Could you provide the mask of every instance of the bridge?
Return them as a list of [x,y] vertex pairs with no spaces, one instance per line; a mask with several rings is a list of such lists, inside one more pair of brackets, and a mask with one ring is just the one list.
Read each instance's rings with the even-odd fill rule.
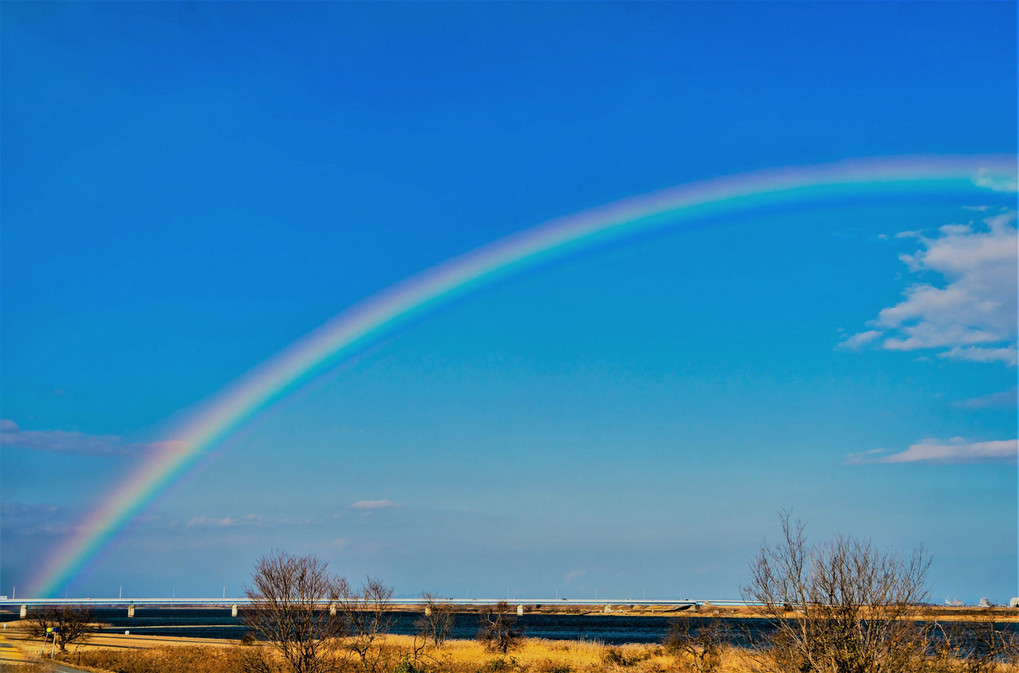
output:
[[[635,608],[643,607],[671,608],[678,610],[706,605],[719,606],[741,606],[752,605],[744,601],[688,599],[567,599],[563,598],[545,599],[446,599],[396,598],[389,601],[389,607],[393,609],[420,607],[424,610],[430,602],[465,608],[479,608],[504,603],[516,606],[518,615],[523,615],[529,606],[581,607],[612,606]],[[214,599],[203,598],[179,599],[175,598],[101,599],[28,599],[15,601],[0,597],[0,609],[18,610],[21,620],[29,616],[29,607],[64,606],[78,608],[123,608],[129,617],[134,617],[136,608],[229,608],[231,616],[236,617],[239,609],[259,603],[248,598],[222,598]],[[343,603],[342,599],[318,599],[314,602],[333,613]]]
[[[748,605],[745,601],[722,599],[639,599],[616,597],[592,599],[496,597],[488,598],[400,598],[390,599],[391,606],[405,606],[426,605],[429,601],[468,607],[476,607],[496,604],[501,602],[529,605],[591,606],[598,605],[662,606],[687,606],[708,604],[722,606],[737,606]],[[18,605],[40,606],[57,605],[80,606],[114,606],[141,605],[152,607],[173,606],[215,607],[219,606],[248,605],[257,602],[247,597],[226,597],[218,598],[196,597],[189,598],[185,597],[89,598],[40,598],[18,599],[0,598],[0,609]],[[343,599],[331,599],[321,598],[314,602],[324,605],[343,603]]]
[[[741,606],[748,605],[746,601],[723,599],[636,599],[623,597],[571,599],[565,598],[437,598],[433,599],[400,597],[390,600],[390,606],[395,608],[419,606],[424,607],[431,601],[454,606],[473,608],[492,605],[502,602],[522,606],[572,606],[581,607],[590,606],[669,607],[677,608],[694,607],[708,604],[719,606]],[[15,600],[0,597],[0,609],[19,608],[23,617],[28,607],[57,606],[126,608],[132,615],[135,607],[228,607],[233,609],[258,603],[247,597],[229,597],[213,598],[203,597],[179,598],[175,597],[103,598],[36,598]],[[323,598],[314,602],[325,607],[342,604],[344,600]]]

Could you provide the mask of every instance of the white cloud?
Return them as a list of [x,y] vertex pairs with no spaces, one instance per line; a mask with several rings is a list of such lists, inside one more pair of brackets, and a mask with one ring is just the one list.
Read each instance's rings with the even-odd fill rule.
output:
[[400,507],[400,505],[387,500],[369,500],[354,502],[350,507],[351,509],[366,510],[371,510]]
[[869,463],[934,463],[938,464],[957,463],[1001,462],[1015,464],[1019,455],[1019,440],[999,440],[979,442],[969,442],[965,439],[956,437],[948,440],[926,439],[922,440],[899,453],[887,455],[883,448],[847,456],[847,462],[852,464]]
[[120,437],[112,435],[87,435],[81,432],[57,430],[22,430],[13,420],[3,418],[0,422],[0,445],[45,452],[84,455],[116,455],[139,454],[151,451],[185,451],[188,445],[183,442],[170,441],[145,444],[141,443],[124,443]]
[[[904,300],[879,312],[878,318],[870,323],[871,329],[852,335],[841,342],[840,346],[856,349],[872,342],[887,350],[939,349],[939,357],[980,362],[1001,362],[1014,366],[1017,360],[1016,347],[1019,298],[1019,233],[1015,227],[1016,213],[1010,212],[985,219],[981,225],[951,224],[941,227],[932,237],[920,232],[902,232],[897,238],[918,238],[922,248],[913,254],[899,256],[912,272],[926,278],[903,291]],[[940,276],[941,282],[925,279],[931,276]]]
[[974,179],[975,184],[978,186],[988,188],[994,191],[1003,192],[1016,192],[1019,188],[1019,183],[1015,175],[1007,176],[1000,175],[996,176],[991,175],[986,169],[980,169]]

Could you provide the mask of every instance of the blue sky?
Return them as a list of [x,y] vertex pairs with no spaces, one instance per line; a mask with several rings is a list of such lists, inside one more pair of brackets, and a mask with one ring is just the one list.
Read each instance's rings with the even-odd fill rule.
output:
[[[1016,8],[1014,3],[7,3],[2,11],[2,406],[0,594],[21,583],[178,421],[230,382],[358,300],[457,254],[557,216],[688,181],[751,170],[875,155],[1016,153]],[[763,537],[778,534],[778,511],[791,507],[817,541],[837,532],[871,537],[884,548],[931,550],[933,599],[1017,596],[1016,237],[1014,189],[964,201],[866,203],[753,215],[645,237],[527,274],[444,309],[307,385],[245,426],[164,495],[65,590],[71,595],[239,594],[258,555],[274,547],[322,556],[341,575],[380,575],[401,594],[733,597]]]

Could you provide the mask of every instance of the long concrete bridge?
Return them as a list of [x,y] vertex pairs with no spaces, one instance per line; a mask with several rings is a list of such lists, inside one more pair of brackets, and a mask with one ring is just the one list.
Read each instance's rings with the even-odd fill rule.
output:
[[[592,606],[665,607],[679,608],[706,605],[729,606],[748,605],[745,601],[722,599],[716,600],[694,599],[635,599],[622,597],[589,599],[547,598],[492,598],[393,598],[389,603],[394,608],[419,606],[424,607],[431,601],[459,607],[470,608],[493,605],[502,602],[518,606],[518,612],[522,612],[528,606]],[[232,597],[210,598],[199,597],[185,598],[148,597],[130,598],[39,598],[15,600],[0,598],[0,609],[18,609],[22,617],[26,616],[29,607],[56,606],[125,608],[132,617],[136,607],[230,607],[235,616],[239,607],[251,605],[257,602],[247,597]],[[341,604],[342,600],[323,598],[314,601],[325,608]]]
[[[424,605],[431,601],[452,605],[475,606],[491,605],[502,602],[531,605],[613,605],[655,606],[699,605],[707,603],[715,605],[747,605],[744,601],[724,599],[637,599],[621,597],[574,599],[560,598],[493,597],[489,598],[450,598],[436,597],[431,599],[395,597],[388,602],[392,605]],[[237,604],[248,604],[256,602],[247,597],[223,597],[209,598],[201,597],[95,598],[40,598],[18,599],[0,598],[0,608],[18,604],[41,605],[107,605],[111,606],[133,604],[152,606],[156,605],[179,606],[183,605],[204,606],[219,606]],[[340,603],[342,599],[323,599],[315,600],[321,604]]]

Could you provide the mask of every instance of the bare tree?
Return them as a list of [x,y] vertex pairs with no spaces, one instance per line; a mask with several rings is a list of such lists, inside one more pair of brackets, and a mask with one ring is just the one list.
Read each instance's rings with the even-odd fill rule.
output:
[[783,512],[780,516],[784,540],[774,547],[765,545],[751,569],[749,582],[741,588],[745,600],[762,604],[773,629],[766,658],[761,663],[766,670],[835,673],[906,673],[916,670],[927,654],[931,626],[918,619],[920,607],[929,597],[925,579],[931,561],[921,548],[907,556],[878,550],[871,541],[839,536],[820,546],[809,546],[804,535],[805,524]]
[[[339,639],[347,633],[343,616],[324,607],[347,593],[346,580],[330,575],[326,564],[314,555],[294,556],[281,551],[275,551],[258,559],[252,578],[253,586],[244,590],[252,604],[243,614],[243,622],[261,640],[269,642],[286,663],[287,669],[295,673],[323,673],[338,669],[337,653],[340,647]],[[276,669],[274,662],[253,653],[248,664],[248,668],[267,671]]]
[[689,663],[689,668],[698,673],[711,673],[719,669],[723,647],[727,640],[727,627],[722,619],[710,618],[695,626],[691,622],[691,617],[681,617],[673,621],[664,640],[665,649],[682,665]]
[[388,663],[386,650],[379,646],[381,638],[390,630],[394,622],[391,607],[392,587],[386,586],[380,579],[367,577],[358,591],[351,591],[348,586],[342,597],[341,606],[351,634],[346,646],[358,655],[363,672],[376,673]]
[[91,609],[66,606],[50,606],[31,618],[28,624],[28,632],[30,636],[47,640],[52,638],[61,651],[65,651],[68,645],[85,642],[96,629],[94,614]]
[[448,603],[440,601],[432,594],[424,593],[423,597],[425,601],[425,609],[423,615],[415,623],[418,633],[423,636],[426,642],[430,640],[434,646],[441,646],[448,638],[455,624],[455,614],[452,606]]
[[498,651],[505,655],[511,647],[515,646],[522,636],[522,631],[516,627],[517,616],[511,614],[508,602],[500,601],[494,608],[483,612],[480,617],[480,624],[477,639],[492,651]]

